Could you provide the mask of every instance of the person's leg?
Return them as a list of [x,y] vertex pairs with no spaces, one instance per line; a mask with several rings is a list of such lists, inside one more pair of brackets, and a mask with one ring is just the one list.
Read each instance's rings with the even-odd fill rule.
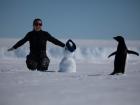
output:
[[31,55],[27,55],[26,60],[26,64],[28,69],[33,71],[37,69],[37,66],[38,64],[34,57]]
[[39,63],[37,67],[37,70],[40,71],[47,71],[48,70],[49,62],[50,64],[50,59],[46,56],[47,57],[40,58]]

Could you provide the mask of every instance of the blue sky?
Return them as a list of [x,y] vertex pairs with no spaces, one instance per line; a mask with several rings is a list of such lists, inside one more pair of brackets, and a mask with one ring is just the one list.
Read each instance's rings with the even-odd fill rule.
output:
[[0,24],[1,22],[0,29],[0,37],[7,37],[14,38],[16,37],[21,38],[25,36],[27,32],[32,30],[32,22],[34,18],[41,18],[43,21],[43,30],[47,31],[57,38],[64,38],[69,39],[67,38],[90,39],[112,39],[113,36],[119,35],[123,35],[125,38],[130,39],[140,39],[140,0],[0,0]]

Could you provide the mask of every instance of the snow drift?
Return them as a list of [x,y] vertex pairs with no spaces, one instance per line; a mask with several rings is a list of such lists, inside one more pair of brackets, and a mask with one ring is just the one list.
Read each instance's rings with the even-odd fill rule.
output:
[[[78,48],[75,53],[76,65],[76,73],[63,73],[57,72],[59,67],[58,66],[58,60],[60,61],[63,56],[63,49],[53,45],[49,43],[47,52],[49,57],[55,61],[51,62],[48,72],[30,71],[26,68],[25,59],[26,55],[29,53],[29,49],[28,44],[26,44],[20,48],[16,50],[11,52],[7,52],[8,47],[9,48],[19,40],[17,39],[0,39],[0,99],[0,105],[139,105],[140,101],[139,96],[140,98],[140,82],[139,84],[140,78],[140,57],[135,56],[133,55],[129,55],[128,58],[129,63],[126,67],[126,74],[122,75],[115,75],[113,76],[107,75],[112,72],[113,68],[113,56],[111,59],[107,59],[107,57],[111,52],[115,51],[117,47],[117,43],[115,41],[91,40],[74,40]],[[140,41],[127,41],[128,48],[139,52],[140,54]],[[65,42],[65,40],[62,41]]]
[[[115,41],[111,41],[93,40],[73,40],[76,42],[77,46],[77,50],[75,52],[74,58],[79,61],[98,61],[107,60],[108,55],[113,52],[116,51],[117,47],[117,43]],[[18,49],[11,52],[7,52],[8,47],[10,47],[15,44],[18,40],[19,39],[13,40],[12,38],[10,42],[9,40],[11,39],[6,39],[3,40],[1,39],[5,44],[1,45],[0,48],[0,57],[1,59],[14,58],[25,58],[27,54],[28,56],[29,50],[29,48],[28,43],[19,48]],[[47,53],[50,58],[51,59],[58,60],[62,59],[64,53],[64,49],[61,48],[49,43],[48,47],[47,48]],[[127,41],[127,45],[128,49],[131,49],[140,53],[140,42],[138,41]],[[129,60],[140,59],[140,57],[139,57],[132,55],[128,55]],[[7,41],[8,40],[9,44],[7,43],[6,43]],[[82,43],[87,42],[84,44]],[[64,39],[63,42],[65,42]],[[138,46],[135,46],[136,45]]]

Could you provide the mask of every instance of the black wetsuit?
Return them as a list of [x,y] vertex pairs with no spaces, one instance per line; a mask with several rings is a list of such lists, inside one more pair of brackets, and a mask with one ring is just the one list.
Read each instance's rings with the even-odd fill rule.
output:
[[55,38],[51,36],[48,32],[44,31],[40,30],[42,31],[34,31],[28,32],[26,36],[15,44],[13,47],[15,49],[21,46],[26,42],[29,41],[30,49],[30,53],[27,57],[26,63],[28,68],[31,70],[36,70],[34,69],[43,70],[47,70],[48,68],[49,63],[50,61],[48,57],[47,58],[46,49],[47,41],[49,41],[56,45],[61,46],[59,47],[64,47],[65,45],[65,44]]

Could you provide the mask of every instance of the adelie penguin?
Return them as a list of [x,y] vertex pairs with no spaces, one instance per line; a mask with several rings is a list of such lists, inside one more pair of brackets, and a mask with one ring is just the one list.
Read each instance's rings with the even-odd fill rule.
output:
[[127,56],[127,54],[134,54],[138,56],[139,56],[139,53],[138,53],[134,51],[128,50],[123,37],[121,36],[116,36],[118,37],[114,37],[114,38],[118,43],[117,51],[114,52],[109,55],[108,58],[114,55],[115,55],[114,66],[114,71],[109,75],[112,75],[120,73],[124,74],[125,72],[125,67]]

